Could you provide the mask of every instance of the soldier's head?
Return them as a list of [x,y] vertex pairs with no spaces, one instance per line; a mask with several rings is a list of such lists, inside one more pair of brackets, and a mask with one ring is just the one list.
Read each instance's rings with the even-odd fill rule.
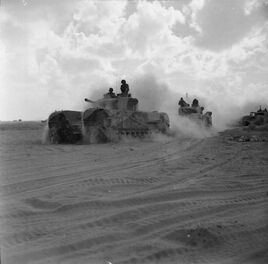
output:
[[109,92],[113,93],[111,92],[113,92],[113,88],[109,88]]
[[125,80],[121,80],[121,83],[124,84],[127,82]]

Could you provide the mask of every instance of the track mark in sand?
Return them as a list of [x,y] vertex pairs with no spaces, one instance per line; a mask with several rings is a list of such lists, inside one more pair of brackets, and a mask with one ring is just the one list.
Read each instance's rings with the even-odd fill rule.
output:
[[182,214],[178,215],[174,214],[173,216],[167,216],[161,219],[156,219],[154,218],[149,221],[138,221],[134,227],[133,225],[132,232],[132,237],[141,236],[148,236],[153,238],[163,236],[163,234],[166,234],[167,230],[171,230],[176,227],[179,223],[181,224],[185,222],[199,219],[200,221],[204,219],[212,218],[219,214],[221,214],[225,211],[233,210],[236,207],[238,210],[240,207],[240,205],[224,205],[220,206],[209,206],[197,208],[192,208]]
[[[107,165],[100,168],[96,168],[89,170],[85,169],[78,172],[75,170],[69,173],[61,174],[57,174],[52,176],[48,176],[44,178],[36,179],[32,179],[21,181],[0,186],[0,195],[6,196],[10,195],[14,195],[33,192],[39,190],[46,190],[51,187],[55,188],[57,186],[65,186],[74,182],[80,179],[87,179],[89,175],[101,175],[104,173],[106,174],[110,172],[122,174],[125,171],[141,169],[144,167],[154,167],[157,162],[156,160],[151,164],[147,164],[150,160],[148,162],[146,161],[131,162],[130,164],[122,164],[122,166],[115,166]],[[157,177],[148,177],[143,180],[139,180],[142,184],[147,182],[150,183],[159,181]],[[104,178],[96,178],[91,182],[87,182],[90,184],[106,184]],[[117,167],[121,167],[119,171],[117,171]],[[120,181],[118,177],[117,179],[118,183]],[[62,166],[58,169],[61,170]],[[76,176],[74,181],[74,175]],[[70,164],[68,166],[70,169]],[[125,183],[127,184],[127,180]]]
[[[105,209],[120,208],[124,207],[127,208],[135,206],[143,206],[153,204],[176,201],[183,200],[187,198],[191,198],[192,199],[206,193],[207,192],[180,192],[176,191],[174,192],[171,191],[163,193],[156,193],[149,195],[141,197],[140,196],[123,199],[113,200],[93,200],[63,205],[55,209],[53,213],[66,213],[72,211],[77,211],[83,209],[91,209],[100,210]],[[194,201],[195,204],[200,202],[198,201]],[[194,202],[190,201],[191,205]]]
[[118,262],[118,264],[129,264],[148,263],[155,263],[159,261],[162,261],[163,264],[165,259],[169,259],[173,258],[178,257],[186,252],[190,251],[186,248],[181,247],[179,248],[168,248],[161,250],[159,250],[144,257],[134,257]]
[[62,204],[55,202],[42,200],[37,198],[32,197],[34,198],[29,198],[24,200],[26,205],[30,206],[30,210],[26,210],[20,209],[15,211],[17,212],[13,213],[6,214],[5,213],[4,218],[8,219],[25,218],[43,215],[46,215],[48,212],[53,211],[57,208],[58,208],[63,205]]
[[61,206],[61,204],[56,202],[47,201],[36,198],[28,198],[30,199],[25,199],[26,204],[30,205],[31,207],[35,209],[46,210],[52,210],[57,208]]
[[225,158],[225,160],[218,162],[216,164],[205,166],[204,168],[200,169],[199,168],[199,173],[203,174],[213,170],[219,167],[220,167],[222,171],[222,168],[223,166],[232,162],[234,162],[235,159],[237,159],[237,155],[235,154],[234,156],[233,154],[231,158],[230,156]]
[[42,229],[39,229],[28,232],[24,232],[18,233],[3,237],[3,246],[7,248],[18,244],[29,242],[36,240],[48,235],[50,231],[45,228]]
[[17,220],[17,218],[21,218],[24,219],[22,218],[32,217],[36,215],[38,213],[28,210],[16,210],[16,212],[14,213],[6,213],[5,215],[1,216],[0,217],[1,218],[5,218],[9,220],[13,219]]
[[242,206],[250,204],[254,204],[255,202],[262,203],[260,202],[265,202],[266,198],[263,192],[250,193],[242,195],[239,193],[233,192],[235,193],[230,193],[233,195],[230,197],[222,198],[214,199],[216,200],[211,199],[207,199],[205,202],[209,205],[211,204],[216,205],[234,205],[239,204]]
[[[133,227],[132,223],[136,221],[141,221],[141,219],[145,218],[149,216],[149,217],[155,214],[160,210],[163,212],[167,212],[176,208],[177,208],[177,204],[159,204],[152,206],[133,209],[129,210],[103,217],[95,221],[94,221],[77,226],[77,228],[84,230],[91,228],[93,228],[110,227],[110,226],[122,228],[122,225],[127,226],[127,229],[132,226]],[[148,219],[146,222],[147,223]]]
[[203,164],[198,163],[196,167],[191,170],[193,171],[190,172],[186,171],[190,168],[178,166],[178,164],[172,165],[168,165],[168,163],[163,163],[160,169],[161,172],[165,174],[170,176],[174,175],[184,169],[184,173],[187,173],[187,177],[179,177],[169,181],[168,183],[164,183],[160,186],[156,186],[155,189],[163,188],[167,186],[171,186],[173,184],[186,184],[190,182],[193,183],[197,184],[197,180],[203,179],[205,174],[219,168],[222,170],[222,166],[224,166],[228,164],[235,159],[235,154],[232,160],[230,157],[229,157],[219,162],[215,163],[211,165]]
[[[132,207],[133,212],[139,210],[143,211],[143,207],[150,211],[150,206],[152,208],[163,205],[168,206],[175,203],[179,206],[188,207],[196,206],[209,207],[213,206],[236,205],[245,206],[257,202],[264,202],[268,199],[264,192],[248,193],[244,195],[234,193],[230,193],[230,196],[225,198],[212,199],[209,197],[214,195],[214,192],[202,191],[191,191],[187,192],[177,191],[168,191],[170,192],[158,193],[154,193],[148,196],[134,197],[125,199],[107,200],[92,200],[63,205],[59,203],[44,201],[35,198],[26,200],[34,209],[40,209],[35,211],[24,210],[20,210],[15,213],[6,214],[3,218],[10,219],[40,217],[49,213],[54,215],[59,214],[63,216],[72,213],[84,212],[90,210],[95,210],[99,211],[104,210],[108,210],[120,208],[128,208]],[[204,197],[201,200],[200,197]]]
[[[213,192],[209,193],[206,191],[191,191],[187,192],[177,191],[171,191],[167,192],[161,193],[156,193],[146,196],[115,200],[93,200],[63,205],[54,209],[53,213],[64,214],[84,209],[91,210],[102,210],[107,209],[126,208],[139,206],[152,205],[156,205],[157,203],[174,202],[182,202],[186,205],[191,206],[197,204],[202,205],[204,202],[210,206],[220,205],[227,205],[246,204],[257,201],[261,201],[267,197],[262,193],[264,192],[242,195],[244,196],[234,196],[223,199],[213,200],[207,197],[208,194],[213,195]],[[205,195],[206,198],[200,200],[199,198]],[[191,198],[191,200],[186,201],[187,198]]]
[[[6,237],[6,244],[7,246],[38,239],[42,236],[44,236],[50,233],[57,232],[58,234],[67,232],[65,228],[75,230],[82,230],[97,229],[110,228],[111,226],[116,227],[123,225],[128,224],[128,228],[130,227],[128,223],[135,221],[148,223],[152,224],[152,220],[146,220],[142,221],[142,219],[155,214],[159,211],[166,212],[170,211],[182,206],[184,207],[185,203],[161,203],[137,208],[106,216],[94,221],[92,221],[85,223],[58,228],[45,228],[40,230],[38,229],[34,229],[28,232],[23,232],[11,235]],[[191,203],[187,203],[189,207]]]
[[113,234],[109,234],[101,236],[90,238],[83,240],[77,241],[73,243],[57,246],[46,248],[39,250],[28,252],[27,253],[14,255],[7,259],[8,263],[28,263],[27,260],[36,261],[44,259],[51,258],[81,251],[88,249],[88,250],[100,245],[108,244],[112,244],[116,242],[127,238],[125,235],[116,233],[115,234],[111,233]]
[[76,183],[70,185],[70,187],[75,188],[79,188],[79,190],[82,188],[87,188],[98,185],[104,186],[121,185],[146,185],[159,182],[161,181],[160,177],[148,177],[140,178],[134,179],[136,178],[131,178],[125,177],[127,178],[107,178],[109,179],[103,178],[94,178],[86,179]]
[[[132,237],[148,234],[148,232],[153,234],[157,230],[161,230],[165,226],[170,226],[182,221],[191,220],[194,216],[201,218],[220,213],[226,210],[232,209],[235,204],[238,207],[242,205],[232,203],[232,200],[228,201],[223,201],[222,203],[214,202],[213,200],[209,201],[205,200],[183,201],[184,200],[176,202],[172,201],[168,202],[160,202],[153,204],[147,204],[147,205],[118,213],[107,215],[95,221],[91,221],[80,225],[74,226],[71,228],[82,230],[101,228],[106,227],[108,228],[112,226],[114,227],[125,226],[128,230],[130,227],[133,232],[131,236]],[[174,212],[175,208],[182,213],[177,217],[173,217],[167,212]],[[160,211],[167,217],[163,218],[156,218],[152,216]],[[126,206],[127,208],[132,206]]]

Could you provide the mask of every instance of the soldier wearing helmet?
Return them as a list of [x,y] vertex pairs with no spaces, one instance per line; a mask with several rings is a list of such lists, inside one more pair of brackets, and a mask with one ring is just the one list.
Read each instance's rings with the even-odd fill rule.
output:
[[129,88],[129,86],[124,79],[123,81],[122,79],[121,84],[121,88],[120,86],[122,96],[128,96]]
[[192,103],[192,107],[199,107],[199,103],[197,99],[195,98]]
[[181,98],[178,104],[180,107],[186,107],[190,105],[186,103],[182,97]]
[[113,93],[113,88],[109,88],[109,92],[106,94],[109,95],[111,98],[115,98],[116,96],[114,92]]

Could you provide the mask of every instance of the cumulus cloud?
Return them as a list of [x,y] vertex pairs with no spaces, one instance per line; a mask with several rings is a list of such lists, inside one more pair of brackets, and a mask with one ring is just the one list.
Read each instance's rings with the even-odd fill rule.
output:
[[184,23],[185,19],[183,15],[180,11],[173,8],[172,7],[166,8],[156,1],[152,2],[142,1],[138,3],[136,12],[130,16],[124,26],[123,31],[128,46],[132,51],[133,55],[149,57],[160,51],[158,50],[168,42],[172,42],[172,28],[177,22]]
[[202,33],[202,29],[200,25],[198,24],[197,20],[197,16],[199,12],[199,11],[203,9],[205,4],[205,0],[192,0],[188,6],[184,6],[183,11],[184,9],[184,13],[190,17],[190,21],[189,26],[194,29],[199,33]]
[[255,10],[262,6],[266,6],[268,5],[268,1],[266,0],[247,0],[245,3],[244,7],[244,11],[246,15],[249,15]]
[[[147,110],[171,111],[166,101],[167,94],[174,98],[173,110],[177,111],[176,100],[187,92],[191,97],[198,96],[207,107],[212,109],[221,120],[228,121],[232,116],[229,109],[239,112],[243,105],[252,100],[258,101],[258,94],[267,84],[267,20],[261,20],[254,15],[254,10],[260,10],[264,5],[257,5],[253,0],[247,7],[239,1],[234,10],[223,1],[186,1],[179,5],[158,1],[138,1],[130,6],[129,1],[95,1],[91,0],[45,1],[28,1],[26,7],[11,0],[1,12],[0,21],[1,27],[6,29],[1,31],[0,52],[1,104],[1,119],[16,119],[22,117],[28,119],[37,118],[44,119],[52,110],[65,108],[79,110],[83,108],[82,98],[93,95],[99,96],[110,87],[116,88],[116,84],[123,78],[130,82],[132,93],[138,95],[142,107]],[[219,17],[232,22],[221,21],[221,31],[218,35],[219,26],[216,22]],[[19,111],[10,106],[15,103],[22,106]],[[183,27],[184,35],[174,34]],[[234,34],[229,33],[233,22]],[[241,29],[234,22],[241,21]],[[150,93],[146,94],[141,92],[144,88]],[[36,105],[36,98],[42,102]],[[27,102],[28,108],[21,102]],[[153,89],[160,86],[158,90]]]

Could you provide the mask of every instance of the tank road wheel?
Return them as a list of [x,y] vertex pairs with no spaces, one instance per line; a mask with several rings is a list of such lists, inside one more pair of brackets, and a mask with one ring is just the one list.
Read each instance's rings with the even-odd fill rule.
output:
[[50,128],[49,131],[49,139],[50,143],[54,144],[58,144],[60,142],[60,138],[56,127],[54,126]]

